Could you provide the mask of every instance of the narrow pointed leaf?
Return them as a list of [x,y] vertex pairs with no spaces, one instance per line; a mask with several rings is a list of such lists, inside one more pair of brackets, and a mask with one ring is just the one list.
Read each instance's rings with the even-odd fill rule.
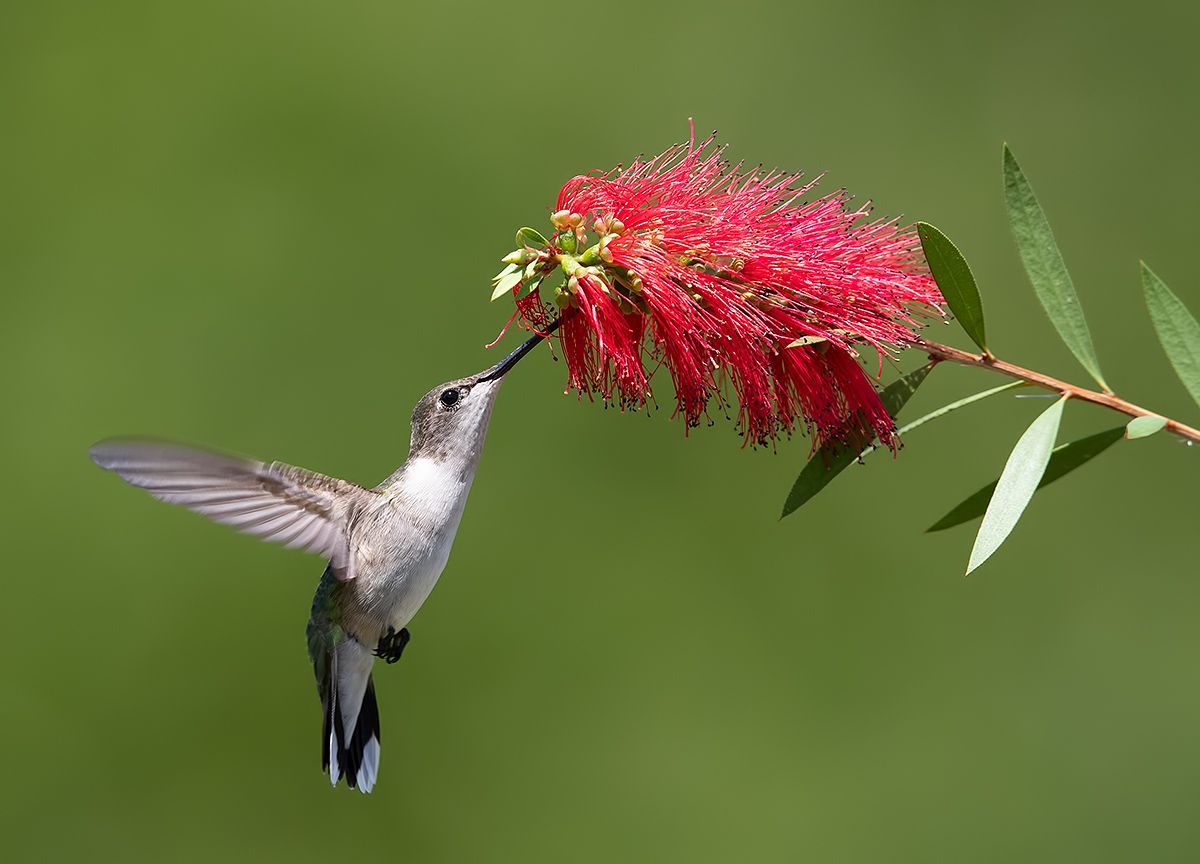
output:
[[1066,399],[1064,396],[1039,415],[1023,434],[1010,454],[990,500],[972,550],[966,571],[968,575],[983,564],[999,547],[1012,531],[1042,480],[1054,447]]
[[[1125,433],[1125,427],[1116,427],[1060,446],[1054,449],[1038,487],[1042,488],[1087,463],[1121,439]],[[974,520],[984,514],[998,483],[994,481],[967,498],[927,529],[927,533],[941,531]]]
[[516,272],[519,266],[510,262],[507,266],[494,276],[492,280],[494,284],[497,283],[510,274]]
[[[897,435],[902,438],[910,432],[930,422],[969,405],[1006,391],[1031,386],[1025,381],[1015,381],[1008,384],[998,386],[949,403],[925,415],[898,428]],[[878,449],[878,445],[872,444],[861,452],[857,458],[861,459]]]
[[522,227],[516,233],[516,242],[518,246],[526,246],[536,248],[543,248],[548,246],[549,241],[537,230],[531,227]]
[[[809,459],[793,486],[783,508],[780,519],[787,516],[811,499],[848,466],[860,458],[859,454],[845,448],[839,450],[823,447]],[[880,392],[880,398],[889,415],[894,418],[915,392],[932,368],[933,364],[927,364],[891,383]]]
[[1015,381],[1010,383],[992,388],[955,401],[933,411],[901,427],[897,431],[901,436],[925,424],[966,406],[1006,391],[1029,386],[1025,381]]
[[1196,402],[1200,404],[1200,324],[1183,303],[1148,266],[1142,263],[1141,272],[1143,287],[1148,308],[1160,341],[1177,374]]
[[1083,366],[1101,386],[1107,389],[1079,299],[1044,212],[1032,188],[1011,151],[1004,146],[1004,171],[1006,199],[1011,229],[1027,273],[1039,299],[1063,341]]
[[[781,518],[801,506],[814,496],[852,462],[859,461],[878,449],[879,444],[871,444],[857,454],[845,450],[831,453],[824,448],[811,458],[797,479],[786,503]],[[898,428],[897,435],[903,438],[908,432],[961,408],[1002,392],[1029,385],[1022,381],[1015,381],[952,402]],[[924,374],[910,387],[905,383],[918,373],[927,373],[931,366],[924,366],[881,391],[881,398],[890,415],[895,417],[924,377]],[[888,392],[900,385],[906,385],[894,393]]]
[[1142,416],[1135,418],[1128,423],[1125,429],[1125,437],[1131,440],[1151,436],[1165,427],[1167,422],[1165,418],[1156,416]]
[[980,349],[987,351],[984,318],[981,298],[973,275],[967,262],[953,242],[935,226],[924,222],[917,222],[917,229],[928,266],[949,308],[965,332]]
[[800,347],[827,341],[826,337],[818,336],[810,336],[812,335],[798,338],[794,340],[786,346],[787,348]]
[[495,301],[506,294],[511,292],[514,287],[522,282],[523,278],[522,274],[518,272],[509,274],[502,277],[497,281],[496,286],[491,295],[491,300]]

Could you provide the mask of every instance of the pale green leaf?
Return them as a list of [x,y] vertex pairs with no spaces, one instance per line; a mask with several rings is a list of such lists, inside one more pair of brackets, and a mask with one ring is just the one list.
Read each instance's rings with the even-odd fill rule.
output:
[[[1099,455],[1124,436],[1125,428],[1119,426],[1057,447],[1053,450],[1044,474],[1038,485],[1039,489],[1059,479]],[[993,481],[963,501],[930,527],[926,532],[937,532],[970,521],[983,515],[998,483]]]
[[[860,454],[844,447],[839,450],[824,446],[809,459],[794,484],[785,503],[780,518],[789,515],[813,497],[847,467],[859,458]],[[891,383],[880,392],[880,399],[890,416],[895,417],[915,392],[932,368],[932,364],[927,364]]]
[[[949,403],[902,426],[897,429],[897,435],[902,438],[910,432],[930,422],[969,405],[1006,391],[1031,386],[1025,381],[1015,381],[1007,384],[998,386]],[[878,445],[872,444],[859,454],[860,459],[868,455],[878,449]]]
[[966,571],[968,575],[983,564],[1000,546],[1012,531],[1042,480],[1051,456],[1066,401],[1064,396],[1039,415],[1022,435],[1011,453],[998,480],[974,543]]
[[897,431],[901,436],[925,424],[966,406],[1006,391],[1029,386],[1025,381],[1015,381],[1010,383],[992,388],[955,401],[933,411],[901,427]]
[[514,287],[522,282],[523,277],[521,273],[511,273],[503,277],[498,281],[494,290],[491,296],[491,300],[494,301],[511,292]]
[[1083,366],[1101,386],[1107,389],[1079,299],[1044,212],[1032,188],[1011,151],[1006,145],[1004,151],[1004,171],[1006,199],[1011,229],[1024,265],[1038,298],[1063,341]]
[[980,349],[987,351],[982,301],[973,275],[967,262],[953,242],[935,226],[924,222],[917,222],[917,229],[927,263],[944,299],[962,328]]
[[[786,502],[781,518],[797,509],[813,497],[852,462],[859,461],[875,451],[881,445],[873,444],[856,454],[851,451],[828,452],[828,448],[822,448],[811,458],[797,479]],[[961,408],[1002,392],[1029,385],[1021,380],[980,392],[948,404],[898,428],[897,433],[900,437],[917,428]],[[881,399],[890,416],[895,417],[932,367],[927,365],[898,380],[880,393]]]
[[517,264],[509,263],[507,266],[494,276],[492,280],[494,284],[499,282],[510,274],[514,273],[519,269]]
[[519,247],[527,246],[537,248],[543,248],[549,245],[549,241],[538,231],[531,227],[522,227],[516,233],[516,242]]
[[1196,402],[1200,404],[1200,324],[1179,299],[1146,264],[1142,262],[1141,273],[1146,302],[1160,341],[1177,374]]
[[1125,429],[1125,438],[1132,440],[1150,436],[1158,432],[1166,426],[1166,418],[1148,415],[1135,418],[1128,423]]

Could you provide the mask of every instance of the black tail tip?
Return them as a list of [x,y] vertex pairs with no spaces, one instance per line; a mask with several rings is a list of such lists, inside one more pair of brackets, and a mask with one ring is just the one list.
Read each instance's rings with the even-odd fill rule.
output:
[[380,756],[380,721],[373,680],[369,678],[351,737],[347,742],[343,729],[340,711],[336,709],[336,701],[327,698],[322,738],[322,768],[335,787],[344,776],[349,788],[355,788],[364,793],[371,792],[377,780]]

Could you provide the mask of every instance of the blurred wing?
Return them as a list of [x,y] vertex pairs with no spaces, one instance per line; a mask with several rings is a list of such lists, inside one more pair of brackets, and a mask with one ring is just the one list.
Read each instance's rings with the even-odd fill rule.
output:
[[268,463],[151,440],[114,439],[97,443],[89,450],[93,462],[163,501],[184,506],[221,523],[269,541],[319,554],[329,559],[339,580],[354,579],[348,545],[348,527],[351,514],[373,494],[358,485],[282,463]]

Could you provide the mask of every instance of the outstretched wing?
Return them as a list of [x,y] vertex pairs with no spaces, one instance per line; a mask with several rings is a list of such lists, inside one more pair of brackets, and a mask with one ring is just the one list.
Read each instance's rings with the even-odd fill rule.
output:
[[328,558],[339,580],[354,579],[348,544],[348,527],[352,513],[374,495],[369,491],[352,483],[279,462],[266,463],[155,440],[111,439],[94,444],[89,453],[94,462],[163,501],[184,506],[220,522],[263,539],[316,553]]

